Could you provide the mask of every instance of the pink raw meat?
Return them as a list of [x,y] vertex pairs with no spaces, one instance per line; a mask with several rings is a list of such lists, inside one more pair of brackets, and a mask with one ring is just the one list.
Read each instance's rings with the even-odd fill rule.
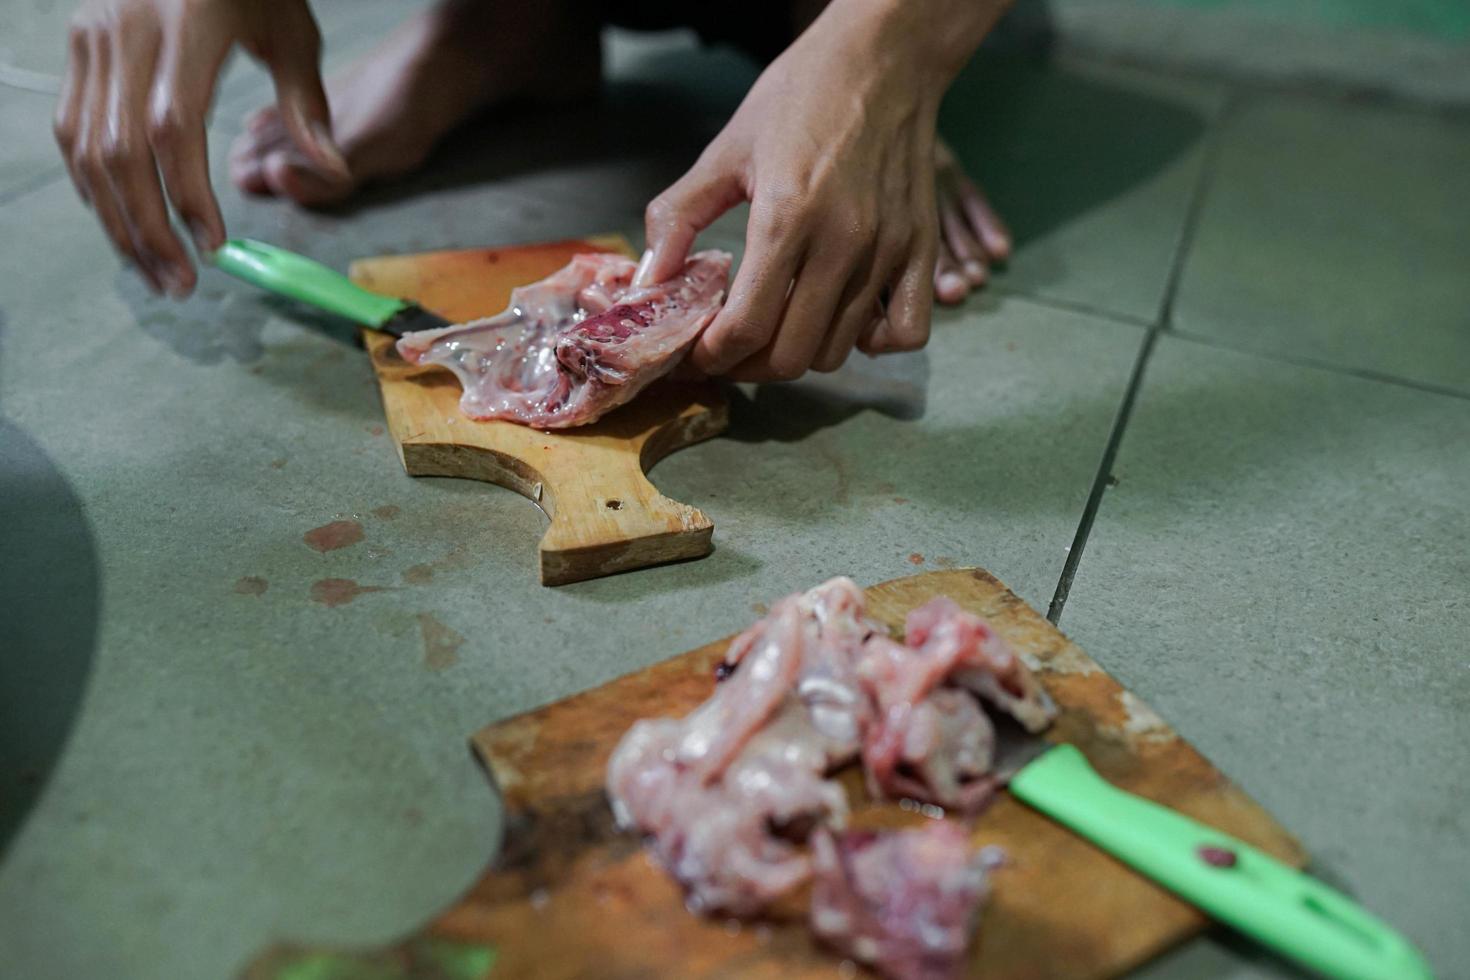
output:
[[908,614],[904,644],[876,635],[867,641],[858,671],[877,706],[875,722],[865,730],[862,758],[871,791],[891,797],[906,797],[974,813],[986,806],[1002,784],[990,773],[994,742],[994,728],[975,703],[977,696],[1013,717],[1030,732],[1041,731],[1055,718],[1056,708],[1024,664],[982,618],[965,611],[947,597],[939,597]]
[[619,254],[577,254],[567,266],[538,283],[514,289],[508,310],[495,316],[439,329],[405,334],[397,343],[398,352],[411,363],[442,366],[456,374],[463,388],[461,410],[472,419],[506,419],[546,430],[588,424],[631,399],[648,384],[672,370],[722,306],[732,259],[728,252],[706,251],[694,254],[676,277],[648,287],[631,286],[637,263]]
[[906,619],[906,643],[921,650],[955,651],[955,669],[950,682],[971,691],[1012,717],[1030,733],[1040,732],[1050,725],[1056,714],[1055,706],[1027,667],[983,619],[963,610],[950,598],[941,596],[912,611]]
[[608,768],[607,791],[619,824],[648,833],[654,854],[685,889],[691,909],[752,914],[810,876],[809,858],[781,829],[825,822],[842,823],[847,803],[839,785],[824,778],[830,761],[824,741],[794,693],[803,647],[801,612],[794,596],[780,604],[742,637],[746,653],[738,671],[685,719],[647,719],[637,722],[616,748]]
[[951,975],[958,968],[985,888],[963,830],[946,820],[922,830],[843,835],[848,803],[833,772],[860,757],[873,795],[911,798],[972,814],[988,803],[1002,782],[994,767],[996,731],[982,701],[1036,731],[1050,721],[1056,710],[1023,663],[983,621],[947,599],[936,599],[909,615],[905,643],[896,642],[867,613],[865,594],[850,579],[835,578],[803,594],[789,596],[732,641],[717,668],[711,697],[683,719],[647,719],[636,722],[613,752],[605,787],[619,825],[645,833],[654,856],[684,887],[691,910],[752,916],[807,880],[813,881],[813,929],[830,943],[893,977],[927,979]]
[[956,976],[973,931],[978,910],[987,893],[984,869],[970,848],[966,833],[949,821],[936,821],[922,828],[881,833],[856,831],[833,835],[821,830],[814,837],[814,870],[811,921],[814,933],[839,950],[897,980],[939,980]]

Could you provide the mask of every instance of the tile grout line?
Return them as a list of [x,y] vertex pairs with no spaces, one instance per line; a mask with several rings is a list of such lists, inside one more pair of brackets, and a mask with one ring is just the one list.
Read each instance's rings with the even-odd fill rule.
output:
[[1152,329],[1156,323],[1144,317],[1124,312],[1109,310],[1086,303],[1031,293],[1021,289],[1012,289],[997,281],[992,287],[996,296],[1002,298],[1019,299],[1040,306],[1064,312],[1079,314],[1118,324]]
[[1137,355],[1120,405],[1112,424],[1106,444],[1054,593],[1045,616],[1054,625],[1058,623],[1066,602],[1104,493],[1108,484],[1125,429],[1131,416],[1148,362],[1161,331],[1153,327],[1145,334]]
[[1218,338],[1172,327],[1168,332],[1171,336],[1214,349],[1325,372],[1463,400],[1470,400],[1470,392],[1442,385],[1384,373],[1372,369],[1324,361],[1303,355],[1284,352],[1264,351]]
[[1192,246],[1208,189],[1212,186],[1225,129],[1238,100],[1238,92],[1230,91],[1216,115],[1200,173],[1190,197],[1172,258],[1158,317],[1148,330],[1141,344],[1111,428],[1090,490],[1047,613],[1047,619],[1055,625],[1059,623],[1105,492],[1113,478],[1112,471],[1141,388],[1147,367],[1160,335],[1168,331],[1188,255]]

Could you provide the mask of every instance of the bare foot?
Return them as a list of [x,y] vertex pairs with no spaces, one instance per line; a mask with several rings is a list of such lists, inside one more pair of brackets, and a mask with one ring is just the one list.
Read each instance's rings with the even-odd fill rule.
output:
[[600,76],[600,47],[596,21],[576,14],[577,3],[501,3],[490,0],[445,0],[409,20],[364,58],[327,82],[334,137],[347,161],[347,176],[326,172],[293,144],[274,105],[255,110],[230,152],[231,179],[245,192],[287,197],[303,205],[323,205],[344,199],[364,184],[407,174],[420,166],[443,136],[474,112],[500,102],[522,98],[555,103],[586,96],[596,89]]
[[936,190],[940,220],[940,242],[934,277],[936,299],[945,304],[959,304],[971,291],[986,283],[992,265],[1004,262],[1010,255],[1012,244],[1011,234],[984,196],[965,173],[951,150],[941,139],[936,144]]

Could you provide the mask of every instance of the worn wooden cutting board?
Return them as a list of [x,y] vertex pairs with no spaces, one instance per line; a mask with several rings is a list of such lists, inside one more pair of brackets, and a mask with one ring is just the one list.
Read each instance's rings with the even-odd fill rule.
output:
[[[473,746],[503,795],[506,831],[500,855],[468,894],[401,944],[371,953],[331,952],[284,945],[259,958],[247,974],[249,980],[284,977],[289,969],[309,961],[398,975],[473,978],[680,977],[832,978],[839,962],[810,940],[800,902],[757,924],[698,918],[685,912],[678,887],[645,857],[636,839],[616,831],[602,789],[605,764],[621,735],[640,717],[685,714],[708,696],[727,638],[538,710],[491,725],[473,736]],[[1041,815],[1005,795],[977,821],[973,842],[1003,846],[1010,861],[996,872],[968,973],[991,980],[1116,977],[1197,932],[1206,924],[1202,915]],[[1059,631],[982,569],[929,572],[868,588],[872,614],[898,631],[906,612],[940,594],[981,615],[1033,663],[1062,711],[1050,737],[1078,745],[1106,779],[1223,829],[1300,868],[1306,858],[1300,846],[1264,811]],[[924,820],[892,803],[863,802],[853,795],[855,824],[893,825]]]
[[[389,429],[409,475],[461,477],[497,483],[533,499],[552,520],[538,548],[541,583],[557,585],[710,553],[713,524],[699,509],[663,497],[646,478],[646,471],[669,453],[722,432],[728,424],[727,402],[713,383],[656,383],[628,404],[590,425],[560,432],[544,432],[507,422],[470,420],[459,411],[460,386],[451,373],[408,366],[396,353],[391,336],[364,330],[364,340],[377,373]],[[598,236],[584,240],[361,259],[351,265],[350,276],[361,286],[383,294],[412,299],[447,319],[461,321],[498,313],[507,306],[511,288],[545,278],[581,251],[633,252],[621,236]]]

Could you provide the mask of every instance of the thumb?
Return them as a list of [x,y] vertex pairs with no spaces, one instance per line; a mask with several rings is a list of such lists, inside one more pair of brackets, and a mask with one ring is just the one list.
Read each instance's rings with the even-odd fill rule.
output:
[[649,203],[645,212],[647,248],[634,279],[634,285],[641,286],[668,280],[681,268],[698,233],[746,196],[738,174],[734,169],[707,163],[702,159],[685,175]]
[[305,23],[276,33],[282,40],[265,60],[273,81],[282,122],[293,142],[309,160],[328,174],[345,178],[350,176],[345,158],[331,135],[329,107],[319,71],[320,35],[308,11]]

